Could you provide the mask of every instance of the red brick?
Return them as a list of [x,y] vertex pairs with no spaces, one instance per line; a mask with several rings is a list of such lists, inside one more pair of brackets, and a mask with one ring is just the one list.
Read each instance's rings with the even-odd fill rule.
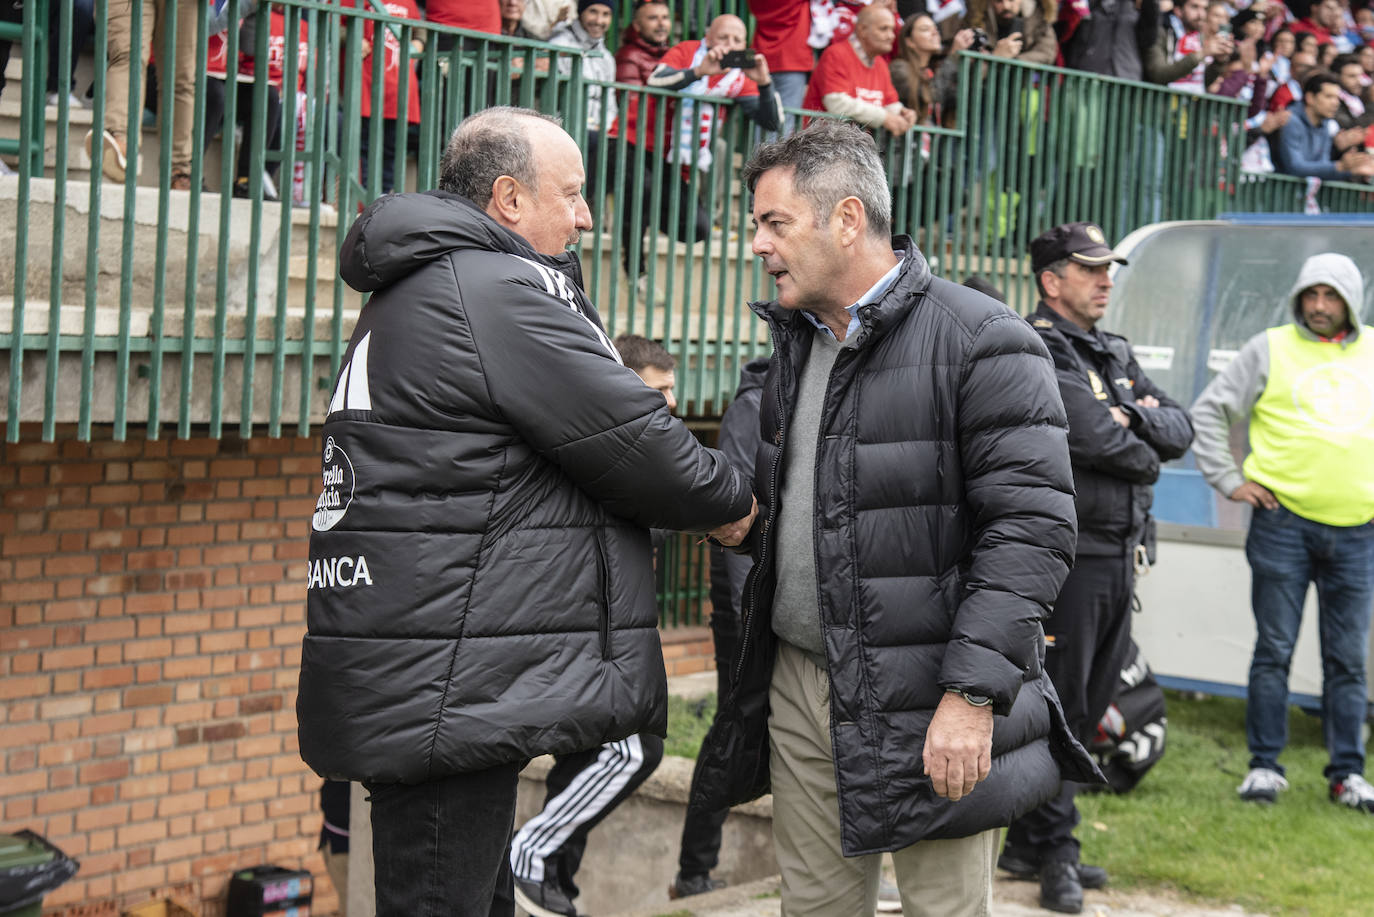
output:
[[[96,569],[96,558],[88,555],[65,555],[43,558],[43,575],[50,578],[71,577],[77,577],[92,574]],[[100,533],[92,533],[92,541],[96,536]]]
[[49,480],[55,484],[95,484],[104,481],[104,465],[97,463],[65,463],[52,466],[49,470]]
[[127,759],[115,759],[89,763],[81,767],[79,771],[79,779],[86,785],[124,779],[129,774],[130,764]]
[[95,601],[86,599],[62,601],[49,603],[46,607],[44,616],[47,621],[52,622],[93,618],[97,616],[98,607]]
[[41,535],[21,535],[5,537],[0,543],[0,553],[11,556],[30,555],[41,555],[54,553],[58,546],[58,539],[56,535],[45,534]]
[[128,805],[104,805],[84,808],[75,813],[77,829],[86,832],[104,828],[113,828],[126,824],[128,817]]
[[123,704],[126,709],[135,707],[164,705],[172,701],[174,692],[172,686],[163,684],[131,688],[124,692]]
[[214,742],[240,738],[247,734],[247,730],[243,722],[227,722],[203,727],[202,734],[205,742]]
[[134,671],[130,665],[111,668],[107,667],[89,670],[83,676],[83,687],[88,690],[103,688],[120,687],[133,683]]
[[44,671],[50,671],[58,669],[81,668],[88,667],[94,663],[95,654],[93,648],[83,646],[63,649],[56,649],[47,651],[42,654],[42,667]]
[[133,484],[105,484],[90,487],[90,502],[94,504],[104,504],[111,505],[138,503],[140,496],[140,488]]
[[9,652],[30,649],[39,649],[54,644],[55,628],[31,628],[0,630],[0,651]]
[[0,748],[18,748],[26,746],[34,746],[49,741],[51,731],[49,725],[43,722],[35,722],[7,725],[0,725]]
[[65,510],[53,510],[47,513],[47,527],[52,530],[83,529],[94,529],[99,527],[101,512],[96,509],[69,509]]
[[134,620],[125,618],[98,622],[86,625],[82,637],[85,642],[94,643],[128,639],[134,636],[136,629]]
[[0,700],[7,700],[16,698],[44,696],[48,693],[51,683],[49,676],[16,677],[12,675],[0,679]]
[[75,788],[47,793],[37,799],[35,808],[36,814],[43,815],[60,812],[74,812],[87,804],[90,796],[89,788],[77,787]]

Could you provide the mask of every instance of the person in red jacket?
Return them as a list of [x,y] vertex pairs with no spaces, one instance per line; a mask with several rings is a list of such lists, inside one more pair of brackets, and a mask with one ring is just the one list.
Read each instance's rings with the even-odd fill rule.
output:
[[1297,36],[1306,33],[1313,34],[1317,39],[1319,45],[1331,44],[1334,35],[1342,31],[1343,10],[1339,0],[1320,0],[1313,3],[1307,15],[1288,26]]
[[[382,28],[384,47],[382,102],[381,191],[386,194],[395,190],[394,169],[399,127],[403,120],[406,125],[408,150],[419,150],[420,104],[416,63],[424,48],[423,42],[412,32],[408,73],[408,98],[402,115],[399,97],[401,54],[400,38],[392,28]],[[363,121],[361,135],[361,172],[364,185],[368,183],[371,128],[370,118],[373,112],[373,54],[378,51],[374,21],[366,20],[364,25],[363,54],[361,61],[361,114]],[[385,0],[384,7],[389,16],[423,21],[423,16],[414,0]],[[354,0],[356,5],[369,9],[368,0]]]
[[870,6],[862,10],[856,20],[854,32],[848,39],[831,44],[822,54],[803,103],[807,110],[828,112],[845,117],[872,128],[883,128],[894,134],[904,133],[915,124],[915,112],[903,105],[892,83],[884,55],[891,48],[895,32],[895,17],[886,7]]
[[[754,49],[765,56],[774,85],[786,109],[801,109],[811,73],[815,66],[815,55],[808,42],[812,24],[810,0],[748,0],[748,6],[755,19]],[[796,117],[788,115],[784,130],[792,129]]]
[[[434,23],[493,34],[501,34],[501,17],[500,0],[430,0],[426,5],[426,18]],[[440,52],[450,50],[456,42],[457,35],[439,34],[437,39]]]

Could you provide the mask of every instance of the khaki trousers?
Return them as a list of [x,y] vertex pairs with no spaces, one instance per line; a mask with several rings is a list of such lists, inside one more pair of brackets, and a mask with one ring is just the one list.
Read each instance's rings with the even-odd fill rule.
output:
[[[161,131],[165,141],[170,134],[172,172],[189,172],[195,145],[193,136],[196,20],[196,3],[171,0],[108,0],[108,63],[105,82],[105,128],[118,140],[126,155],[130,108],[128,85],[135,41],[131,30],[134,2],[142,5],[141,36],[138,45],[140,71],[146,70],[151,52],[158,57],[159,93],[173,92],[173,129]],[[177,6],[176,41],[177,52],[172,66],[166,66],[162,60],[167,8]],[[141,95],[134,101],[135,125],[141,125],[143,100]],[[139,83],[146,91],[146,79]]]
[[[875,912],[882,857],[878,854],[849,858],[841,854],[839,808],[830,735],[829,686],[828,675],[799,649],[780,641],[770,687],[770,737],[774,843],[781,872],[782,917],[872,917]],[[993,829],[967,838],[923,841],[892,854],[905,917],[988,917],[991,912],[992,885],[999,830]]]

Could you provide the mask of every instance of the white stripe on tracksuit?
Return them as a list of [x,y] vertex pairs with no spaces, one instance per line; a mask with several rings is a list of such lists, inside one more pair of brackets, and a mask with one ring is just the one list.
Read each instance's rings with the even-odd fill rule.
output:
[[549,801],[540,812],[521,827],[512,840],[510,861],[514,875],[532,882],[543,882],[545,860],[559,849],[580,826],[594,819],[606,809],[644,763],[643,745],[639,736],[633,735],[626,739],[603,745],[595,761],[576,776],[565,790]]

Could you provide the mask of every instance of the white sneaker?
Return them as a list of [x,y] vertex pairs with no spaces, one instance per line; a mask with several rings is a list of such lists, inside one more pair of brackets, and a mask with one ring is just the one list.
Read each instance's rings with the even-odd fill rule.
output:
[[1275,803],[1279,791],[1288,789],[1289,785],[1285,777],[1273,770],[1266,768],[1252,768],[1236,791],[1243,800],[1266,803]]
[[[68,101],[69,109],[75,109],[84,107],[84,100],[71,93],[68,93]],[[47,107],[58,107],[60,100],[60,94],[56,92],[47,93],[46,102]]]
[[1374,787],[1359,774],[1351,774],[1340,780],[1330,784],[1330,798],[1335,803],[1370,814],[1374,814]]
[[638,297],[649,302],[662,303],[665,297],[664,291],[656,285],[650,291],[647,273],[640,276],[637,280],[635,285]]

